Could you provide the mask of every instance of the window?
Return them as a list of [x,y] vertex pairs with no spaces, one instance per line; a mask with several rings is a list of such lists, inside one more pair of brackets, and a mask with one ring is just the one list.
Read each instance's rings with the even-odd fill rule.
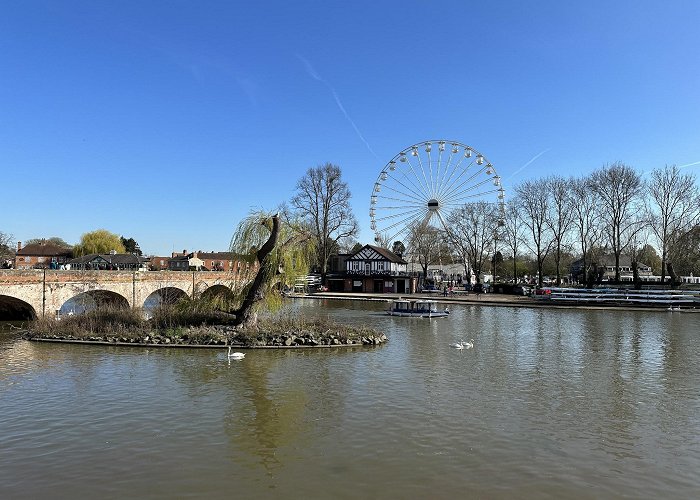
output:
[[370,262],[366,262],[365,265],[365,272],[366,274],[370,274],[371,272],[371,264]]

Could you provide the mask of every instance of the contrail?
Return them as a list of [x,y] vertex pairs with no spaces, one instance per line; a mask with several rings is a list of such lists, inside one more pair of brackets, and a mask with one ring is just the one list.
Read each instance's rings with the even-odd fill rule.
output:
[[373,150],[368,142],[364,137],[355,123],[347,112],[333,86],[319,75],[308,60],[299,54],[297,52],[296,57],[303,63],[307,73],[309,76],[327,86],[331,92],[338,107],[351,125],[360,139],[371,153],[378,159],[379,159],[378,155]]
[[547,148],[533,157],[521,167],[512,174],[505,180],[509,180],[519,173],[532,163],[541,156],[547,152],[551,150],[551,148]]
[[686,168],[691,166],[700,165],[700,161],[696,161],[696,162],[686,164],[676,167],[679,169],[681,169]]

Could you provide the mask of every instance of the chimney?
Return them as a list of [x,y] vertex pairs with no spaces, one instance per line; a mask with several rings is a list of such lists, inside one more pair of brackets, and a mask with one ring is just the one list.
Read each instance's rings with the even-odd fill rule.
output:
[[23,242],[19,241],[17,243],[17,252],[19,252],[22,248],[22,243]]

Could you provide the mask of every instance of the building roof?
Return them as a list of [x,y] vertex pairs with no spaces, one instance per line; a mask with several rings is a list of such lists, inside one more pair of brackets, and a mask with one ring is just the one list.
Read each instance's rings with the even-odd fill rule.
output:
[[[591,259],[589,256],[588,262],[591,264],[595,263],[599,266],[614,267],[615,265],[615,254],[607,254],[603,256],[596,259]],[[629,255],[622,254],[620,256],[619,265],[622,267],[631,267],[631,263],[632,261]],[[583,264],[583,259],[579,259],[572,262],[570,267],[579,267]],[[642,262],[637,262],[638,266],[651,267]]]
[[374,250],[389,260],[393,262],[403,264],[408,264],[404,259],[393,252],[385,248],[380,247],[371,245],[366,245]]
[[27,245],[16,252],[17,256],[72,256],[72,249],[60,246],[50,242],[41,242],[39,243],[34,243]]
[[367,244],[359,250],[351,255],[348,260],[354,259],[353,258],[367,248],[371,249],[387,260],[394,263],[403,264],[408,264],[405,260],[389,250],[384,248],[372,245]]
[[238,260],[242,257],[238,254],[233,252],[195,252],[197,258],[201,259],[218,260],[232,261],[233,260]]
[[68,264],[77,265],[86,264],[97,260],[101,260],[114,265],[140,264],[149,260],[147,258],[131,254],[88,254],[68,261]]

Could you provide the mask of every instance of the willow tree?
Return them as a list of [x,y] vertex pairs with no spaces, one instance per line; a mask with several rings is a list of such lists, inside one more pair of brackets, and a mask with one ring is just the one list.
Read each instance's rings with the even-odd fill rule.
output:
[[73,251],[76,257],[92,254],[106,254],[113,251],[116,253],[124,253],[127,251],[121,241],[120,236],[103,229],[99,229],[82,235],[80,243],[75,246]]
[[292,283],[299,277],[307,274],[315,249],[313,238],[303,227],[278,213],[272,214],[261,211],[254,211],[241,221],[232,239],[230,250],[245,256],[252,266],[253,274],[252,278],[238,293],[238,306],[229,311],[235,316],[234,325],[256,326],[257,321],[257,312],[263,309],[273,309],[280,301],[279,286]]

